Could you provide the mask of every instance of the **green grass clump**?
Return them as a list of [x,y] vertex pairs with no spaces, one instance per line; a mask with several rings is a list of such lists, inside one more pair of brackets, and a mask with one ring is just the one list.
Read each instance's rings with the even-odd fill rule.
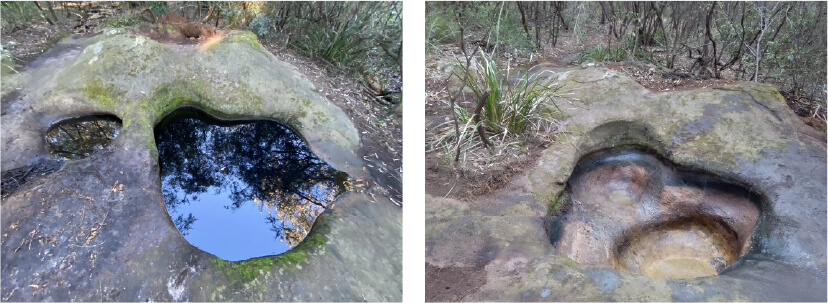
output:
[[629,56],[628,52],[622,48],[618,47],[611,48],[600,45],[588,49],[582,53],[578,63],[589,62],[587,61],[597,62],[610,61],[615,62],[619,62],[627,60]]
[[121,28],[130,27],[135,25],[139,23],[141,17],[134,15],[125,14],[118,17],[111,19],[105,21],[101,26],[103,28]]
[[4,1],[0,3],[0,25],[4,34],[17,29],[25,28],[27,24],[28,24],[35,20],[43,20],[44,16],[34,4],[34,2],[28,1],[13,2],[11,1]]
[[303,39],[294,39],[291,44],[301,52],[312,57],[319,57],[329,62],[345,64],[352,61],[361,59],[362,54],[366,53],[371,48],[359,32],[363,29],[358,25],[346,22],[342,24],[338,24],[339,28],[332,28],[328,29],[317,23],[307,23],[307,30]]
[[[507,154],[506,149],[521,145],[529,136],[542,139],[558,129],[561,112],[555,103],[556,88],[547,83],[543,83],[537,78],[530,77],[529,73],[524,73],[522,77],[509,79],[505,76],[508,72],[498,67],[494,59],[483,53],[477,63],[466,70],[460,69],[461,73],[468,73],[466,84],[474,93],[470,98],[472,106],[463,106],[456,104],[453,110],[460,130],[456,130],[454,120],[447,121],[439,125],[436,129],[431,151],[443,152],[450,164],[455,159],[461,160],[461,167],[465,165],[467,153],[487,147],[490,154],[489,160],[495,160],[499,155]],[[486,146],[479,132],[478,127],[483,128],[492,146]],[[475,112],[478,102],[485,97],[479,117]],[[464,75],[454,75],[458,78],[465,79]],[[458,143],[460,155],[457,155]]]

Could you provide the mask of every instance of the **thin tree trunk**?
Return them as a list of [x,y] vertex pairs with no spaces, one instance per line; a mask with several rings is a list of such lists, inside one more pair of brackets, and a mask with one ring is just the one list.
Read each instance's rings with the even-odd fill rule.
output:
[[563,16],[564,4],[563,2],[557,1],[555,2],[554,3],[555,13],[557,17],[560,21],[560,23],[564,30],[569,30],[569,27],[566,22]]
[[[720,78],[720,74],[716,65],[717,51],[716,41],[713,38],[711,29],[712,17],[716,6],[716,2],[714,1],[711,6],[710,10],[709,10],[707,15],[705,24],[706,28],[706,34],[709,40],[712,44],[713,52],[713,62],[714,66],[713,67],[714,75],[711,75],[716,78]],[[705,52],[701,58],[702,64],[706,60],[707,52]],[[702,67],[706,67],[706,64],[703,64],[705,66]]]
[[49,12],[52,17],[54,22],[58,22],[58,16],[57,18],[55,11],[54,13],[53,5],[51,1],[48,1],[47,4],[47,8]]
[[474,116],[474,120],[477,125],[478,123],[477,130],[479,136],[480,136],[481,140],[486,148],[489,149],[493,146],[489,140],[485,130],[485,126],[481,122],[480,116],[481,116],[483,106],[487,101],[492,91],[486,91],[480,98],[476,107]]
[[518,8],[521,16],[521,20],[523,28],[527,36],[527,38],[531,39],[531,37],[528,29],[526,17],[525,10],[522,4],[521,3],[523,2],[516,2]]
[[43,17],[50,25],[54,25],[54,22],[47,16],[46,12],[38,2],[39,1],[32,1],[41,12]]

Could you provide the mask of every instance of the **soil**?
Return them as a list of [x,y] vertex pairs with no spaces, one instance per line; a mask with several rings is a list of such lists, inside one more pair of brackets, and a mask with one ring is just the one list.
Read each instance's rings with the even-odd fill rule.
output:
[[77,13],[68,14],[58,13],[59,17],[52,25],[42,19],[33,20],[21,28],[3,34],[2,41],[3,46],[15,60],[15,69],[21,71],[30,63],[62,39],[72,34],[87,35],[93,34],[105,21],[119,16],[122,12],[121,6],[102,2],[100,3],[86,3],[81,5],[87,6],[87,15],[85,19]]
[[529,141],[525,142],[526,151],[505,157],[485,168],[477,168],[473,170],[455,170],[444,164],[445,157],[432,152],[426,154],[426,193],[469,201],[478,196],[488,194],[508,184],[516,175],[532,166],[547,146],[546,142],[535,139],[529,137]]
[[33,24],[23,29],[4,34],[2,38],[3,46],[15,60],[15,65],[14,69],[18,71],[23,71],[26,66],[63,38],[68,36],[72,26],[65,23],[60,23],[56,25],[50,25],[44,22],[41,24]]

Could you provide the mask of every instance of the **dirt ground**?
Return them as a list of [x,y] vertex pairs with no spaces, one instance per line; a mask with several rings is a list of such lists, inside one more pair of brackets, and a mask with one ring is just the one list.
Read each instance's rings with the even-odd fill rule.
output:
[[[327,99],[341,108],[352,120],[360,134],[362,146],[360,153],[364,161],[364,168],[377,180],[356,180],[355,185],[358,191],[367,191],[372,197],[376,195],[387,196],[398,206],[402,206],[402,121],[401,106],[385,105],[366,98],[359,82],[328,63],[306,57],[286,47],[273,43],[262,44],[280,60],[290,63],[314,84]],[[108,7],[101,7],[93,25],[88,22],[83,26],[79,27],[80,20],[66,19],[54,25],[43,22],[33,22],[30,26],[2,35],[3,45],[16,60],[15,69],[19,71],[25,70],[26,66],[60,40],[70,35],[94,35],[98,28],[97,25],[104,23],[107,19],[117,17],[121,11]],[[186,44],[201,43],[205,40],[187,39],[178,33],[172,32],[164,33],[148,24],[141,24],[130,30],[134,33],[145,35],[168,44]],[[219,28],[216,34],[221,35],[224,30]]]

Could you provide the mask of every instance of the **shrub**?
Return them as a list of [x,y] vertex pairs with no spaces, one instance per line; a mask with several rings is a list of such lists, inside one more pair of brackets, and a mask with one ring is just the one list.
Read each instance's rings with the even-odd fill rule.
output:
[[[461,72],[470,74],[465,84],[472,90],[477,102],[484,102],[475,106],[482,106],[478,117],[475,111],[456,104],[453,109],[457,121],[446,121],[437,127],[432,142],[431,151],[440,151],[446,158],[446,163],[453,163],[452,159],[460,159],[460,168],[464,167],[469,153],[484,147],[489,148],[489,155],[484,157],[486,161],[495,160],[511,148],[518,146],[528,135],[544,140],[557,131],[561,112],[555,102],[556,96],[556,88],[547,83],[542,82],[528,72],[519,77],[506,77],[510,71],[499,68],[495,60],[483,53],[478,61],[467,69],[461,68]],[[454,75],[462,79],[463,75]],[[484,130],[483,135],[478,128]]]
[[27,1],[16,2],[4,1],[0,3],[0,24],[3,34],[23,27],[33,20],[42,20],[42,15],[33,2]]

